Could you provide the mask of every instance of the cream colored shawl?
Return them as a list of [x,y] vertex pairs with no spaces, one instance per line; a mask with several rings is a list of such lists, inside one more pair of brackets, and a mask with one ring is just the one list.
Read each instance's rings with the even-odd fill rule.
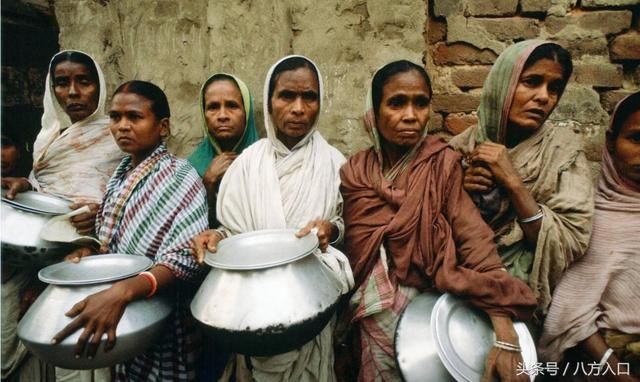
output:
[[[593,194],[591,177],[581,139],[569,130],[543,125],[536,133],[508,151],[514,167],[525,185],[545,213],[535,249],[529,246],[507,198],[502,194],[499,211],[487,219],[495,232],[499,252],[505,264],[511,273],[529,283],[537,298],[540,312],[545,314],[551,300],[551,294],[563,273],[573,261],[584,254],[589,240],[593,210]],[[470,128],[452,139],[449,144],[465,156],[471,153],[479,143],[489,139],[503,144],[506,136],[506,120],[524,63],[535,48],[549,42],[535,41],[523,41],[508,48],[499,57],[484,85],[479,110],[479,125]]]
[[[301,228],[314,219],[329,220],[337,226],[343,236],[342,199],[339,189],[340,183],[339,168],[346,160],[339,151],[328,144],[317,130],[317,119],[310,132],[290,151],[276,136],[275,127],[270,115],[265,113],[265,124],[267,136],[243,151],[229,168],[221,183],[217,201],[217,215],[223,229],[232,234],[264,229],[285,228]],[[332,325],[328,325],[316,338],[297,350],[272,357],[252,357],[252,378],[259,381],[333,381],[333,354]],[[331,246],[326,254],[317,253],[343,287],[344,294],[353,286],[353,277],[346,256]],[[264,111],[268,110],[268,87],[274,68],[281,62],[293,56],[288,56],[276,63],[267,74],[264,90]],[[320,73],[316,66],[319,82],[320,97],[322,106],[323,85]],[[242,368],[242,362],[238,362],[238,367]]]
[[103,73],[98,63],[94,61],[99,81],[99,102],[95,112],[85,119],[72,124],[68,116],[60,106],[55,96],[50,71],[47,76],[44,100],[44,113],[42,119],[42,126],[34,144],[34,164],[29,180],[37,191],[55,194],[79,202],[92,202],[99,203],[105,190],[106,184],[114,170],[124,155],[117,146],[108,128],[109,119],[104,113],[106,98],[106,84]]

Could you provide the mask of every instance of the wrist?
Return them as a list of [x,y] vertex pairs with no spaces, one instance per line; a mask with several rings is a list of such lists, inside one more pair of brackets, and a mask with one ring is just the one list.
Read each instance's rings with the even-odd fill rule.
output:
[[127,279],[114,283],[111,288],[125,305],[130,303],[135,300],[138,296],[135,295],[135,288],[131,288],[128,284],[135,279],[135,277]]
[[507,190],[512,194],[514,194],[521,190],[526,188],[523,183],[519,176],[513,175],[515,176],[508,177],[504,183],[503,182],[503,187]]
[[490,316],[494,329],[497,341],[509,343],[516,345],[519,343],[518,336],[514,329],[512,320],[507,316]]

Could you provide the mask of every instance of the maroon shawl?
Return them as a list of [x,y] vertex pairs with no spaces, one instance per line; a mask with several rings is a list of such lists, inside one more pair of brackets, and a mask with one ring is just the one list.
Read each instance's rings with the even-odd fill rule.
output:
[[353,269],[356,285],[360,285],[370,273],[378,258],[380,245],[384,243],[391,260],[390,277],[399,283],[423,290],[433,288],[469,298],[471,303],[491,314],[508,315],[526,320],[535,308],[536,300],[527,285],[511,276],[504,269],[493,242],[493,232],[484,222],[469,196],[462,188],[462,171],[459,154],[447,147],[446,143],[437,137],[427,136],[421,144],[414,159],[393,184],[383,178],[378,156],[372,148],[352,156],[341,170],[342,185],[341,189],[344,199],[345,236],[346,250]]

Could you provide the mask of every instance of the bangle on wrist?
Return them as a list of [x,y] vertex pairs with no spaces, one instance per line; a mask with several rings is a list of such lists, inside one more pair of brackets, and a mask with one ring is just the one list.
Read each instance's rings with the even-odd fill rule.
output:
[[518,222],[522,224],[526,224],[529,223],[534,222],[543,218],[544,214],[544,212],[542,208],[539,208],[538,212],[532,216],[520,219],[518,219]]
[[147,298],[151,298],[157,291],[158,283],[156,278],[153,274],[153,273],[146,271],[139,273],[139,275],[146,279],[150,284],[151,288],[149,292],[146,296]]
[[613,353],[613,349],[612,348],[608,348],[605,352],[603,356],[600,361],[598,366],[600,370],[606,365],[608,360],[612,354]]
[[512,352],[516,352],[520,353],[521,349],[519,345],[517,345],[510,343],[496,340],[493,346],[499,349],[500,349]]

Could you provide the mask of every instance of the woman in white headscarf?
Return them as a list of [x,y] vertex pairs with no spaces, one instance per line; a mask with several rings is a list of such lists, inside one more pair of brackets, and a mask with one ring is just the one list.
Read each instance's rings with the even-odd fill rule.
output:
[[[340,179],[339,170],[345,160],[342,154],[327,143],[316,129],[323,95],[322,79],[316,65],[303,56],[288,56],[276,63],[267,74],[264,91],[265,126],[268,136],[245,150],[231,165],[222,181],[217,201],[217,215],[221,225],[220,229],[207,231],[193,239],[198,260],[202,261],[204,247],[214,252],[218,241],[227,236],[261,229],[292,228],[300,229],[298,236],[307,234],[316,227],[321,249],[317,254],[342,284],[342,292],[346,293],[353,285],[353,277],[345,255],[329,246],[330,242],[341,241],[343,236],[342,198],[339,192]],[[273,381],[335,381],[332,331],[334,324],[328,324],[319,335],[299,349],[271,357],[249,357],[247,366],[244,356],[232,357],[221,379],[228,380],[235,374],[236,380]]]
[[[91,233],[94,229],[96,212],[109,179],[123,155],[113,139],[108,128],[109,118],[103,113],[106,100],[106,83],[100,66],[87,54],[77,51],[63,51],[52,57],[46,81],[42,127],[34,144],[34,166],[29,178],[2,178],[2,187],[8,189],[5,196],[10,199],[14,198],[16,193],[31,190],[54,194],[72,200],[74,209],[89,205],[89,212],[74,216],[71,222],[80,233]],[[30,267],[10,270],[3,266],[2,305],[2,378],[12,380],[48,380],[53,378],[51,369],[29,355],[23,344],[19,342],[15,335],[18,319],[43,285],[34,286],[36,269]],[[74,378],[80,373],[73,371]]]

